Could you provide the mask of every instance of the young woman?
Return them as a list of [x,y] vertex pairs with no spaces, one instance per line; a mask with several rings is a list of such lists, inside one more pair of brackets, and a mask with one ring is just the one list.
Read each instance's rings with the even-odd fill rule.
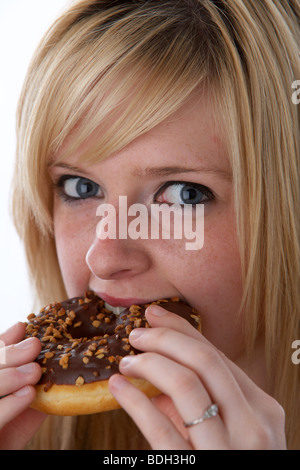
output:
[[[299,37],[299,11],[296,1],[262,0],[165,0],[105,1],[81,0],[73,3],[46,34],[32,61],[23,90],[18,113],[18,145],[14,189],[14,212],[16,225],[25,245],[39,305],[79,295],[91,288],[113,306],[147,302],[156,298],[178,296],[199,310],[202,321],[202,335],[177,316],[157,306],[146,311],[151,329],[137,329],[129,341],[145,353],[120,362],[120,373],[110,378],[110,389],[124,410],[85,417],[47,417],[29,408],[34,396],[34,386],[42,372],[34,361],[41,347],[37,339],[23,340],[24,324],[17,324],[1,336],[6,345],[6,363],[0,371],[0,447],[23,448],[32,436],[31,448],[108,449],[258,449],[299,448],[299,366],[292,361],[292,341],[299,339],[299,231],[298,220],[299,108],[292,99],[293,84],[300,76],[298,51]],[[137,203],[147,206],[165,203],[192,207],[196,218],[196,205],[204,205],[204,246],[197,250],[186,250],[185,239],[100,238],[96,210],[100,203],[110,203],[118,210],[119,196],[126,196],[128,206]],[[163,392],[151,401],[126,381],[123,375],[146,378]],[[216,402],[219,413],[203,421],[203,413]]]

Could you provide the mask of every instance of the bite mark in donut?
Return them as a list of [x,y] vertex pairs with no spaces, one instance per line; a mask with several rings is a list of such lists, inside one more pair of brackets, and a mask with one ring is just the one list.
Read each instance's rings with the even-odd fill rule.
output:
[[[131,346],[128,337],[132,329],[139,327],[150,327],[145,317],[145,309],[152,304],[157,304],[185,318],[196,328],[200,331],[200,321],[197,311],[177,298],[167,299],[161,299],[151,303],[142,305],[134,305],[125,309],[118,315],[107,309],[103,300],[91,291],[87,291],[84,296],[50,304],[41,310],[39,314],[32,314],[27,317],[26,337],[35,336],[42,342],[42,349],[37,359],[42,368],[42,376],[36,387],[37,393],[33,407],[49,414],[70,415],[89,414],[119,408],[119,405],[108,389],[108,379],[115,373],[119,372],[119,362],[124,356],[137,354],[141,352]],[[128,379],[150,396],[154,396],[160,393],[154,386],[144,380],[134,379]]]

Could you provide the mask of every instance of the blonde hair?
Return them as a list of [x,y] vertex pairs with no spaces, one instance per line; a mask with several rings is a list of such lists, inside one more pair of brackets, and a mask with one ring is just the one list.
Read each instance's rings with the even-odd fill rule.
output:
[[191,94],[204,90],[209,93],[217,112],[216,117],[226,125],[233,175],[238,230],[244,282],[243,310],[245,314],[247,347],[250,352],[258,335],[264,332],[267,363],[274,397],[285,407],[287,418],[286,432],[290,449],[300,445],[299,414],[299,371],[291,360],[291,341],[300,338],[299,323],[299,136],[299,108],[292,101],[292,84],[300,75],[298,48],[299,40],[299,7],[296,0],[223,0],[139,0],[131,1],[81,0],[72,4],[50,29],[41,42],[31,63],[20,99],[17,123],[18,140],[13,205],[16,226],[25,245],[32,280],[40,305],[66,296],[56,254],[52,221],[52,192],[46,167],[71,132],[75,138],[66,151],[70,153],[90,136],[95,135],[94,144],[83,157],[90,162],[108,157],[174,113]]

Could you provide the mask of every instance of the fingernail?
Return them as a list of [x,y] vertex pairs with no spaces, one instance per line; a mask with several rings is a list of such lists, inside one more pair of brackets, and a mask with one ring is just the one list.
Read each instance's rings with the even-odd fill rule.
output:
[[124,388],[128,385],[128,382],[122,375],[116,374],[110,378],[110,387],[112,387],[114,391],[115,390],[120,390]]
[[121,365],[122,369],[129,367],[132,363],[132,362],[135,358],[134,356],[130,355],[124,357],[123,358],[120,362],[120,367]]
[[135,340],[139,338],[144,334],[144,330],[140,328],[136,328],[138,329],[133,329],[130,334],[129,336],[130,340]]
[[27,385],[27,386],[22,387],[22,388],[12,394],[18,397],[21,397],[27,395],[31,392],[31,387]]
[[33,372],[33,371],[35,368],[35,364],[33,363],[27,363],[29,364],[25,364],[16,368],[17,371],[24,373],[29,373]]
[[150,308],[150,314],[152,314],[156,316],[161,316],[165,315],[169,312],[161,307],[156,305],[152,305],[146,309],[146,313]]
[[28,338],[26,339],[21,342],[14,345],[15,348],[20,349],[26,349],[31,347],[32,345],[33,338]]

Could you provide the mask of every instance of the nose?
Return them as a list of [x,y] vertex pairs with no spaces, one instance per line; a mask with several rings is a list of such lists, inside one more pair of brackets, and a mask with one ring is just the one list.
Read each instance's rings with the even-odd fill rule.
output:
[[149,269],[151,263],[149,254],[143,249],[136,240],[104,239],[100,239],[96,236],[86,255],[86,262],[90,270],[93,274],[96,277],[103,280],[119,280],[129,278],[139,274],[141,274]]

